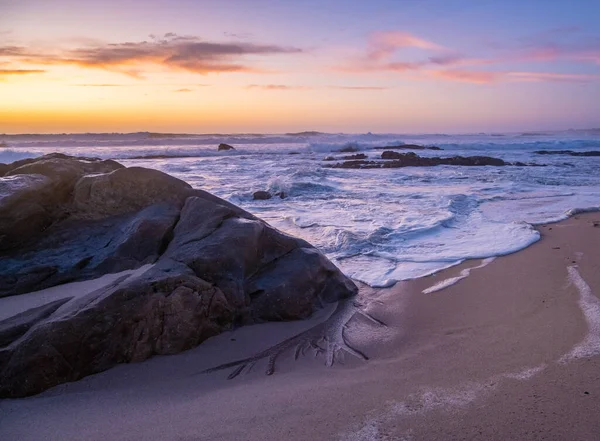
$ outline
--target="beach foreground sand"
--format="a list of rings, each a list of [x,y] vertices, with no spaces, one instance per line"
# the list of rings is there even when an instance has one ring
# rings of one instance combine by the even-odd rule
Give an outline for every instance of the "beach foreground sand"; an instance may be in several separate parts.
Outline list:
[[[176,440],[180,441],[215,440],[592,440],[600,439],[600,254],[600,214],[590,212],[559,223],[539,226],[543,240],[520,252],[491,261],[471,261],[429,277],[378,290],[362,287],[361,294],[367,315],[354,315],[344,331],[348,341],[370,358],[366,361],[345,354],[345,363],[326,368],[323,356],[309,352],[294,362],[293,350],[279,358],[274,375],[265,376],[265,359],[232,380],[227,380],[228,370],[202,374],[206,368],[254,354],[326,319],[332,308],[319,312],[311,321],[251,326],[217,336],[195,349],[178,355],[153,358],[143,363],[120,366],[78,382],[62,385],[32,398],[0,401],[0,440]],[[451,285],[445,281],[465,274],[470,267],[470,275]]]

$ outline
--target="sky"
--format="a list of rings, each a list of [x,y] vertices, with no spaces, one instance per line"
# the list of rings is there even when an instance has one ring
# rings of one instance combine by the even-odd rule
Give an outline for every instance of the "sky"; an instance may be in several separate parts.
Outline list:
[[[309,130],[333,132],[442,133],[518,131],[600,127],[600,0],[587,0],[235,0],[0,0],[0,133],[125,132],[140,131],[202,133],[275,133]]]

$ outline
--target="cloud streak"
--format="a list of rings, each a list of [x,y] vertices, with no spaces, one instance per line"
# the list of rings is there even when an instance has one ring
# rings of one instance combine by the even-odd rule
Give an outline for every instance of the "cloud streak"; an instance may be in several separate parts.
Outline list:
[[[28,75],[43,74],[47,71],[46,70],[38,69],[0,69],[0,81],[3,81],[11,77]]]
[[[270,91],[279,90],[297,90],[310,89],[306,86],[298,86],[278,84],[251,84],[244,88],[252,90],[250,89],[272,90]]]
[[[600,81],[600,75],[582,74],[567,74],[543,72],[484,71],[466,70],[440,70],[428,71],[427,74],[432,78],[450,81],[455,81],[476,84],[488,84],[504,82],[550,82],[573,83],[583,83],[595,81]]]
[[[317,87],[294,85],[272,84],[251,84],[245,87],[247,89],[257,89],[275,91],[307,90],[327,89],[334,90],[363,91],[373,91],[389,89],[387,87],[375,86],[338,86],[334,85]]]
[[[26,63],[43,65],[68,64],[89,68],[96,68],[117,71],[138,77],[140,67],[144,65],[154,65],[173,70],[185,71],[202,74],[225,72],[258,72],[262,70],[246,61],[247,56],[268,56],[303,53],[302,49],[276,45],[268,45],[245,42],[209,42],[193,36],[180,36],[173,33],[168,33],[160,38],[152,36],[150,41],[104,44],[90,44],[65,50],[52,54],[40,53],[21,46],[8,46],[0,47],[0,57],[9,57]]]

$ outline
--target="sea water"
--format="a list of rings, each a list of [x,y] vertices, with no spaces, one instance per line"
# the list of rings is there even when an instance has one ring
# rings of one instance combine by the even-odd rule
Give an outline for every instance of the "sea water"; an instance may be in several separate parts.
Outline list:
[[[565,219],[574,210],[598,209],[600,205],[600,157],[534,154],[535,150],[600,150],[600,130],[543,133],[479,134],[455,135],[347,134],[304,133],[283,135],[169,135],[146,133],[122,134],[32,135],[0,135],[0,163],[57,151],[77,156],[113,158],[128,166],[142,166],[164,171],[240,206],[285,232],[305,239],[322,251],[349,276],[375,287],[389,286],[398,281],[427,275],[471,258],[487,258],[511,253],[538,241],[539,234],[532,225]],[[421,156],[485,155],[512,161],[541,164],[545,167],[467,167],[447,166],[360,170],[327,168],[326,157],[343,155],[340,150],[358,150],[376,160],[382,152],[372,148],[403,143],[437,146],[444,150],[418,150]],[[285,199],[277,197],[264,201],[253,201],[252,193],[259,190],[285,193]],[[218,143],[232,144],[236,150],[217,151]]]

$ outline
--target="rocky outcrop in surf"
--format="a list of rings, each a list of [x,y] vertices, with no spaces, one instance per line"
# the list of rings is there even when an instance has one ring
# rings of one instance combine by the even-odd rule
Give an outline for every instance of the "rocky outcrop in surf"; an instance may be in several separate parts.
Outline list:
[[[159,171],[136,167],[126,168],[115,162],[89,158],[83,159],[54,154],[16,164],[5,165],[5,176],[0,179],[0,297],[19,296],[25,307],[0,322],[0,397],[19,397],[38,393],[50,387],[108,369],[116,364],[143,360],[155,354],[171,354],[191,348],[208,338],[234,326],[276,320],[290,320],[306,318],[322,305],[353,296],[358,288],[308,242],[284,234],[242,209]],[[46,299],[30,292],[68,283],[113,275],[110,283],[101,283],[97,289],[81,294],[76,291]]]
[[[444,149],[436,146],[424,146],[413,144],[403,144],[395,146],[373,147],[374,150],[432,150],[439,151]]]
[[[221,143],[218,147],[218,151],[222,151],[235,150],[235,148],[229,144]]]
[[[528,164],[520,162],[511,163],[498,158],[483,156],[473,156],[465,157],[461,156],[445,157],[423,157],[419,156],[413,152],[401,153],[393,151],[384,151],[381,155],[381,160],[351,160],[328,165],[325,167],[336,168],[365,169],[384,168],[419,167],[426,167],[442,165],[461,166],[539,166],[539,164]]]
[[[595,157],[600,156],[600,151],[596,150],[597,151],[584,151],[562,150],[541,150],[533,152],[536,154],[543,155],[561,155],[576,156],[591,157]]]

